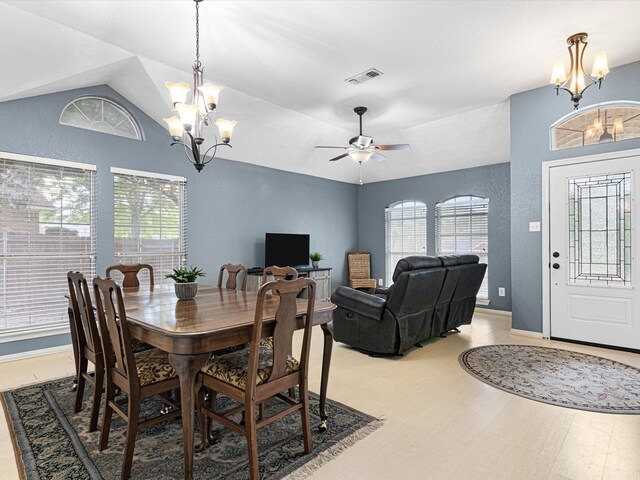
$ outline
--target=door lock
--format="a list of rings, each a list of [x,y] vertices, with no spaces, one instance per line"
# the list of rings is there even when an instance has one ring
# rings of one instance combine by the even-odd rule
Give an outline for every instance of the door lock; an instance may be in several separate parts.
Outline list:
[[[557,263],[555,263],[551,266],[555,269],[559,269],[560,267],[561,266]]]
[[[552,254],[554,258],[558,258],[560,256],[559,252],[553,252],[553,254]]]

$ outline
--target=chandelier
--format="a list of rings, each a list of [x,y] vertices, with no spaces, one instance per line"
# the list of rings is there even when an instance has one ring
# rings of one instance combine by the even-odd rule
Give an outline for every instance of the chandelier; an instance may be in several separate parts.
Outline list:
[[[192,163],[199,173],[215,156],[218,147],[224,146],[231,147],[230,141],[236,121],[223,119],[219,117],[213,122],[218,127],[220,140],[216,135],[214,144],[201,154],[201,147],[205,140],[202,132],[204,128],[212,123],[212,117],[217,108],[219,94],[224,88],[209,82],[203,83],[203,68],[200,60],[199,37],[199,3],[204,0],[194,0],[196,8],[196,59],[193,65],[193,88],[192,103],[186,103],[189,86],[186,82],[165,82],[170,92],[174,110],[178,114],[164,120],[168,125],[170,134],[173,140],[172,145],[182,145],[188,160]],[[207,155],[213,150],[211,157]]]
[[[555,86],[556,94],[559,95],[559,90],[564,90],[569,93],[574,104],[574,109],[578,109],[579,103],[585,90],[596,83],[600,89],[603,80],[609,71],[605,52],[598,52],[595,57],[592,71],[590,76],[585,72],[583,64],[588,35],[587,33],[578,33],[571,36],[567,39],[568,48],[571,61],[569,78],[567,77],[563,61],[559,60],[554,63],[550,83]]]

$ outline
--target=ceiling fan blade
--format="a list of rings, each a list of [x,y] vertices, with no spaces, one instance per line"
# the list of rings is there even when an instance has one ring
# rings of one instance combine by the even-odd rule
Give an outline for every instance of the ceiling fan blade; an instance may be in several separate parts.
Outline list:
[[[340,155],[329,160],[330,161],[335,161],[343,158],[349,155],[350,154],[347,153]]]
[[[329,148],[342,149],[346,149],[350,147],[340,146],[315,146],[315,148]]]
[[[375,152],[374,152],[370,158],[371,159],[379,162],[385,160],[386,158],[385,156],[379,153]]]
[[[409,144],[393,144],[391,145],[377,145],[375,148],[378,150],[401,150],[410,148]]]

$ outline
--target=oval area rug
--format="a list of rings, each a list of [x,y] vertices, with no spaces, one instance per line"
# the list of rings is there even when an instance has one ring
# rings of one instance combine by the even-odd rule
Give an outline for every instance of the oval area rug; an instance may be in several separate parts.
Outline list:
[[[471,348],[463,352],[458,359],[465,370],[478,379],[492,386],[529,399],[560,406],[605,413],[632,414],[640,414],[640,369],[611,360],[591,355],[554,348],[523,345],[490,345]]]

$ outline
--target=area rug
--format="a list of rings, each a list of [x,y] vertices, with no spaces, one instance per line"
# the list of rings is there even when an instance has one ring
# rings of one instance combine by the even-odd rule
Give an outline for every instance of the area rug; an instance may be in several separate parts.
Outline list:
[[[468,349],[460,355],[459,360],[463,368],[476,378],[492,386],[529,399],[560,406],[603,413],[640,414],[640,370],[634,367],[604,358],[560,349],[522,345],[489,345]]]
[[[7,391],[1,394],[22,479],[115,479],[120,477],[126,424],[114,414],[108,448],[102,452],[98,451],[99,432],[88,433],[91,391],[87,388],[83,410],[77,414],[72,413],[75,392],[71,391],[72,377]],[[311,421],[313,434],[313,452],[304,454],[299,414],[290,415],[259,430],[258,437],[261,478],[273,480],[288,476],[293,479],[303,478],[347,448],[382,425],[380,420],[334,401],[327,400],[328,428],[324,433],[318,432],[318,395],[310,394]],[[133,464],[132,479],[178,479],[183,477],[183,444],[180,418],[138,431]],[[216,431],[220,441],[194,457],[194,478],[236,480],[248,478],[248,467],[246,441],[243,437],[219,425]],[[143,402],[142,416],[154,416],[163,405],[152,399]],[[280,406],[268,403],[267,412]],[[231,401],[223,397],[219,400],[227,404]],[[196,431],[196,444],[200,435]]]

